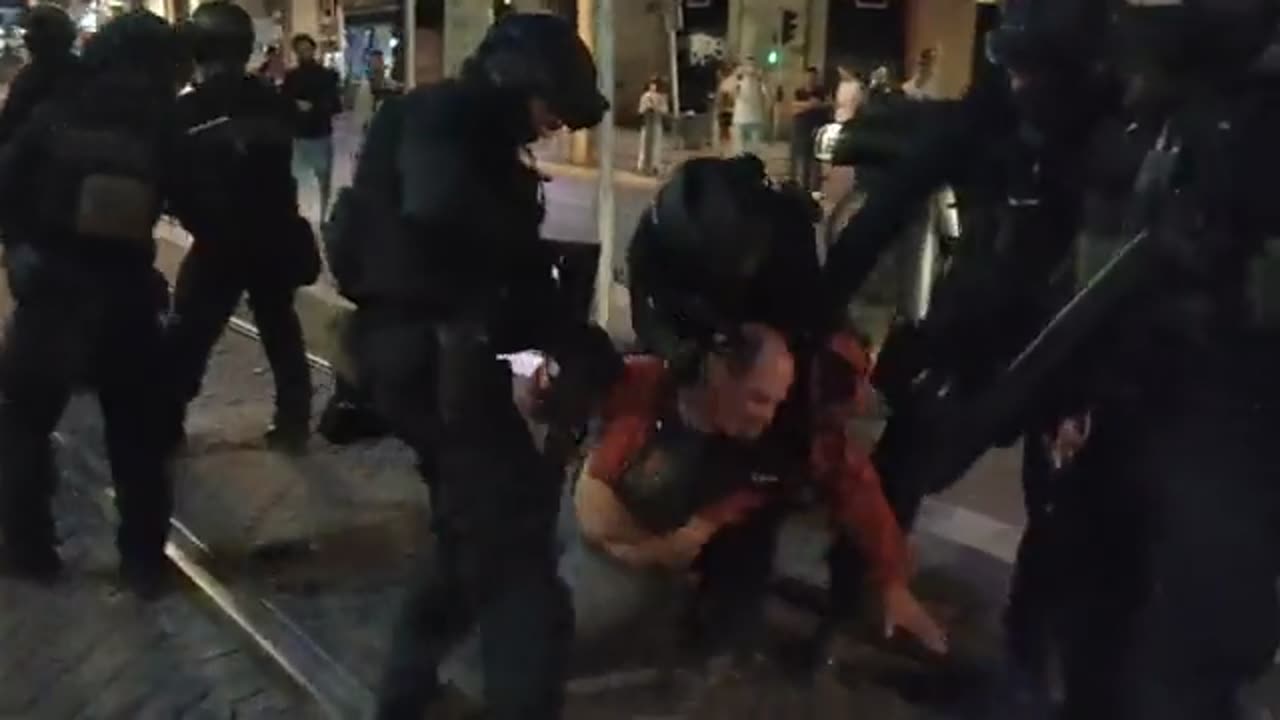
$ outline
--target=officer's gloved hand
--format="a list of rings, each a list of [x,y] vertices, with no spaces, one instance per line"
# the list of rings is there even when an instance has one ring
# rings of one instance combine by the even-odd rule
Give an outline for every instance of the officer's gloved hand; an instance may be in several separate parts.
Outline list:
[[[537,419],[550,425],[554,432],[572,432],[584,425],[610,388],[620,379],[623,371],[623,361],[612,340],[603,329],[593,325],[587,325],[567,333],[554,347],[547,348],[549,358],[543,370],[546,389],[540,395],[534,412]]]
[[[890,331],[880,351],[871,378],[872,385],[880,392],[891,407],[900,406],[910,401],[913,388],[921,374],[929,368],[925,340],[917,325],[905,322],[896,324]]]
[[[36,282],[44,263],[39,253],[27,243],[16,243],[6,247],[4,258],[6,273],[11,295],[16,299],[20,300],[31,293],[35,288]]]

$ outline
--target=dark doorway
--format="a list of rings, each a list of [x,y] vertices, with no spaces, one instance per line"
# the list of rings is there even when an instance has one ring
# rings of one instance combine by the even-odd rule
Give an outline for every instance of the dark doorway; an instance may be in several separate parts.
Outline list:
[[[903,2],[892,2],[881,8],[858,7],[856,2],[831,2],[828,22],[826,62],[829,76],[833,75],[836,64],[848,63],[865,78],[875,67],[887,66],[897,82],[905,76],[902,61],[905,55],[905,11]]]
[[[972,64],[972,73],[971,77],[975,79],[984,76],[993,69],[986,53],[986,42],[987,34],[998,26],[1000,19],[1000,10],[998,5],[982,3],[977,5],[977,14]]]

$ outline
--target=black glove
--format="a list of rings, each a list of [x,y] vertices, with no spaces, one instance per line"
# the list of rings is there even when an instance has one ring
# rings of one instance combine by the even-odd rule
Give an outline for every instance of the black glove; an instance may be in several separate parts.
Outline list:
[[[547,349],[550,360],[549,370],[551,386],[548,392],[542,399],[537,412],[539,419],[547,423],[556,431],[573,431],[584,425],[611,387],[618,382],[623,372],[623,362],[611,339],[603,329],[593,325],[585,325],[568,332],[557,342]]]

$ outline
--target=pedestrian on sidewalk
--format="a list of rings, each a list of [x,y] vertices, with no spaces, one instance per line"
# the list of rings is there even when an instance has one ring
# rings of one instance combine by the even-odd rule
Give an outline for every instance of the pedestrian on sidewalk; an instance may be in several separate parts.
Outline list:
[[[840,79],[836,90],[834,120],[838,123],[850,122],[856,115],[865,95],[863,85],[852,65],[847,63],[841,63],[837,69]]]
[[[806,72],[805,84],[796,90],[792,107],[793,115],[791,146],[791,171],[793,180],[805,190],[812,191],[819,185],[819,169],[814,153],[814,138],[819,129],[832,118],[832,109],[818,69],[810,66]]]
[[[938,75],[936,71],[938,54],[935,48],[926,48],[920,54],[914,75],[903,85],[902,90],[908,98],[916,100],[929,100],[942,98]]]
[[[734,95],[736,84],[736,69],[732,63],[726,63],[718,69],[718,82],[715,95],[713,113],[715,117],[713,147],[717,154],[721,154],[723,146],[731,141]]]
[[[319,222],[327,217],[332,181],[334,147],[333,138],[333,118],[343,110],[337,72],[321,65],[317,58],[317,44],[310,35],[300,34],[294,37],[292,46],[299,64],[285,75],[281,90],[293,106],[294,154],[295,173],[300,181],[313,178],[319,190]]]
[[[362,134],[366,131],[376,111],[386,99],[399,93],[402,89],[399,83],[389,77],[382,51],[373,49],[368,55],[366,72],[358,85],[352,114]]]
[[[738,70],[733,88],[733,153],[738,156],[747,153],[759,154],[760,147],[763,142],[767,113],[767,93],[763,79],[754,60],[748,59]]]
[[[278,45],[271,45],[266,50],[263,62],[258,66],[256,74],[272,87],[279,88],[282,84],[286,73],[285,62]]]
[[[639,105],[639,113],[642,119],[640,138],[640,149],[637,161],[637,172],[646,175],[658,175],[661,166],[664,140],[664,124],[670,116],[670,105],[668,97],[662,90],[659,78],[653,76],[649,81],[646,91],[642,94]]]

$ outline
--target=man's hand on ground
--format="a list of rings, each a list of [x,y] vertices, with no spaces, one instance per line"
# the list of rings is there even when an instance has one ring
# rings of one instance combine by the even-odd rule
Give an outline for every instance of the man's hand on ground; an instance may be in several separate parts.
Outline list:
[[[895,585],[887,590],[883,597],[885,638],[893,637],[899,629],[908,633],[931,651],[941,655],[948,653],[948,640],[946,632],[920,603],[908,587],[904,585]]]

